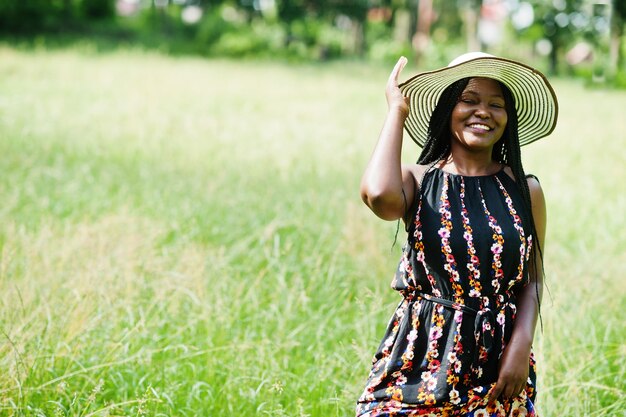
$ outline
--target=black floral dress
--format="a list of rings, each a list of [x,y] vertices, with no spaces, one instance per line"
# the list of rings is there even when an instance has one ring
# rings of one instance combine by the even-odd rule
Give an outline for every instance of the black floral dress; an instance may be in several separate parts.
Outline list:
[[[528,282],[527,264],[532,246],[530,231],[525,228],[519,213],[525,206],[514,180],[503,170],[493,175],[481,176],[465,176],[448,173],[434,167],[425,176],[416,201],[416,211],[392,285],[403,297],[389,324],[384,337],[373,359],[373,365],[364,391],[358,400],[356,416],[468,416],[472,417],[537,416],[533,404],[535,393],[535,370],[533,354],[529,359],[530,375],[525,389],[516,399],[490,402],[490,393],[497,379],[499,359],[511,335],[516,313],[516,292]]]

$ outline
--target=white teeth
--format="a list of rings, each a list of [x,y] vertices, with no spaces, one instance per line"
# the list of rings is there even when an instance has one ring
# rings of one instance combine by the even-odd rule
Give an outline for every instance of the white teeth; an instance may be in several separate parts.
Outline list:
[[[471,128],[475,128],[487,131],[491,130],[492,129],[488,126],[481,124],[471,124],[470,126]]]

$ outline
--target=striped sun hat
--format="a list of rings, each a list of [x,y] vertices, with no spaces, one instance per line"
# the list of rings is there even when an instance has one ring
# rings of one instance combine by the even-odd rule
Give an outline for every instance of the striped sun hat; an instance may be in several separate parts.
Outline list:
[[[411,137],[419,146],[423,146],[427,138],[430,118],[442,93],[450,84],[467,77],[482,77],[498,80],[508,87],[514,97],[518,121],[518,133],[520,146],[530,143],[550,134],[555,129],[558,113],[558,103],[553,88],[543,74],[530,66],[511,60],[480,52],[472,52],[457,57],[446,68],[420,73],[399,85],[401,91],[410,101],[410,111],[405,123],[405,128]]]

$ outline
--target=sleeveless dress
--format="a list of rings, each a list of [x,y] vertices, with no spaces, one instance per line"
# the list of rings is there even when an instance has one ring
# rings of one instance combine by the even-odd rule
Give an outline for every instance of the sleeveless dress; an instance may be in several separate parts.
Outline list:
[[[408,236],[392,285],[403,297],[390,321],[382,341],[375,355],[365,389],[358,401],[356,411],[357,417],[402,416],[537,417],[533,404],[535,396],[535,364],[533,354],[529,357],[529,377],[524,391],[515,399],[490,402],[490,392],[497,380],[499,359],[511,335],[516,313],[516,292],[528,283],[527,265],[532,245],[530,230],[524,227],[520,214],[525,205],[514,181],[504,170],[490,176],[463,176],[432,168],[424,177],[414,205],[415,216],[408,228]]]

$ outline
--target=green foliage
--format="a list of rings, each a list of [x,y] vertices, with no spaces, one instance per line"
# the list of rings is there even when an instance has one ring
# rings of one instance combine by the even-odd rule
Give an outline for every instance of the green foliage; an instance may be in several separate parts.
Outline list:
[[[462,21],[461,16],[465,8],[469,7],[475,10],[480,10],[481,2],[477,2],[474,0],[459,0],[455,1],[443,0],[433,0],[433,7],[437,14],[437,19],[433,22],[432,29],[432,33],[441,30],[445,32],[448,39],[453,40],[464,38],[464,32],[465,28]]]
[[[82,29],[91,21],[95,20],[110,19],[114,17],[115,10],[114,5],[116,0],[72,0],[58,1],[36,0],[5,0],[0,3],[0,33],[23,34],[35,34],[45,32],[56,32],[75,29]]]
[[[383,38],[378,40],[374,40],[370,42],[368,57],[374,61],[387,63],[390,65],[396,62],[400,56],[412,56],[413,52],[411,46],[408,42],[402,42]]]
[[[308,18],[306,19],[301,19],[294,21],[289,25],[290,41],[302,42],[306,47],[311,47],[315,45],[324,24],[323,22],[312,18]]]
[[[626,20],[626,2],[618,0],[612,0],[612,6],[617,14],[619,15],[621,20]]]
[[[554,74],[560,72],[560,65],[564,51],[584,39],[593,44],[597,54],[602,55],[606,45],[606,40],[608,35],[609,23],[607,18],[604,25],[598,26],[599,18],[598,11],[605,13],[609,9],[600,3],[590,4],[582,0],[565,0],[557,2],[547,2],[532,0],[533,7],[536,18],[532,29],[525,33],[530,35],[530,39],[536,40],[540,38],[545,38],[549,40],[551,45],[550,58],[550,71]],[[605,25],[605,29],[600,28]]]
[[[298,20],[302,20],[308,18],[330,17],[331,19],[341,14],[363,21],[370,6],[370,2],[366,0],[277,0],[277,5],[278,15],[280,19],[288,23]]]
[[[258,26],[243,27],[236,31],[227,32],[221,36],[211,49],[211,53],[221,56],[235,57],[258,56],[264,53],[268,53],[271,49],[268,40],[259,34],[259,30],[255,30]]]
[[[88,20],[109,19],[113,18],[115,15],[115,6],[113,1],[109,0],[82,0],[80,3],[81,10],[83,14]]]
[[[340,58],[342,56],[350,54],[350,47],[347,41],[345,33],[333,25],[326,24],[321,27],[319,32],[317,44],[317,55],[319,58],[326,59]]]
[[[626,90],[626,72],[619,72],[614,75],[606,75],[604,67],[598,68],[593,65],[580,65],[572,72],[578,79],[583,80],[585,85],[589,88],[602,90],[611,89],[617,89]]]
[[[0,34],[7,42],[32,45],[36,47],[75,44],[109,50],[119,44],[127,45],[179,55],[190,54],[231,57],[268,57],[291,60],[328,60],[342,58],[369,58],[376,61],[392,63],[400,55],[412,56],[414,52],[410,42],[410,32],[415,31],[417,2],[413,1],[323,0],[277,0],[272,8],[262,9],[261,4],[273,4],[249,0],[228,1],[169,2],[166,7],[158,7],[150,0],[142,1],[134,16],[115,17],[115,0],[5,0],[0,3]],[[597,69],[607,65],[609,50],[607,34],[598,32],[594,13],[605,13],[609,8],[599,5],[593,6],[582,0],[567,0],[551,2],[531,0],[535,11],[535,23],[504,40],[501,45],[492,47],[488,52],[501,53],[511,58],[532,59],[537,67],[556,74],[569,73],[584,73],[587,69],[573,70],[565,64],[565,53],[577,43],[584,40],[593,45]],[[461,17],[464,8],[479,6],[475,0],[454,1],[434,0],[433,4],[437,17],[433,23],[431,43],[421,54],[421,61],[426,69],[444,65],[467,48],[464,36],[466,32]],[[183,22],[183,9],[190,4],[200,7],[203,14],[199,22]],[[532,52],[537,42],[547,38],[553,47],[545,59]],[[613,23],[623,39],[622,3],[614,2],[617,18]],[[612,83],[618,86],[625,70],[623,60],[618,65],[617,74],[609,74]],[[402,24],[395,28],[394,16],[401,16]],[[393,37],[397,36],[406,37],[403,41]]]
[[[626,90],[626,71],[621,71],[623,72],[618,72],[613,80],[609,80],[609,81],[614,87]]]
[[[196,39],[201,45],[209,47],[217,42],[222,36],[232,32],[237,29],[233,24],[225,20],[222,16],[222,8],[216,8],[210,10],[204,15],[202,21],[198,24]]]
[[[60,9],[49,4],[44,0],[29,0],[20,2],[14,1],[0,2],[0,31],[5,32],[11,32],[15,33],[36,31],[46,27],[46,24],[53,19],[57,19],[60,13]]]

